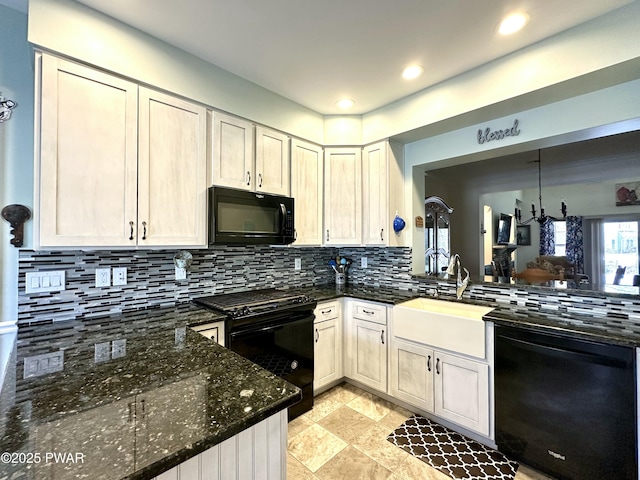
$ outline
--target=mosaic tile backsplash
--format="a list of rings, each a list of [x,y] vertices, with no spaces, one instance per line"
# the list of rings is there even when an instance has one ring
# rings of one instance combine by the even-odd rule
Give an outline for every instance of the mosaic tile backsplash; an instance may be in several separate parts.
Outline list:
[[[327,264],[328,260],[339,255],[353,259],[347,278],[351,284],[397,288],[429,295],[434,294],[436,282],[411,277],[411,248],[354,247],[350,248],[242,246],[218,246],[210,249],[192,250],[193,260],[186,280],[176,281],[173,257],[178,250],[76,251],[20,251],[19,275],[18,324],[48,322],[118,313],[155,306],[166,306],[189,301],[192,297],[250,289],[296,287],[332,284],[335,274]],[[541,312],[565,312],[590,315],[602,315],[640,323],[640,297],[620,297],[592,294],[579,295],[573,292],[526,288],[495,284],[476,284],[469,287],[465,293],[466,298],[522,307]],[[25,273],[45,270],[64,270],[66,274],[66,290],[60,292],[25,294]],[[127,267],[127,286],[95,287],[95,269],[102,267]],[[451,298],[456,294],[454,285],[445,281],[437,281],[439,295]],[[360,258],[367,257],[367,269],[360,268]],[[301,259],[302,269],[295,270],[294,265],[297,258]]]

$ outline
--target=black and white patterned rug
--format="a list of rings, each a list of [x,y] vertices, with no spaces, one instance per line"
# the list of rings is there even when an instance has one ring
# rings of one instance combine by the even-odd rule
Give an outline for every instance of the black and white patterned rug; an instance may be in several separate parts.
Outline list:
[[[408,419],[388,436],[387,440],[443,473],[455,479],[476,480],[514,480],[518,464],[510,460],[501,453],[442,426],[419,415],[414,415]]]

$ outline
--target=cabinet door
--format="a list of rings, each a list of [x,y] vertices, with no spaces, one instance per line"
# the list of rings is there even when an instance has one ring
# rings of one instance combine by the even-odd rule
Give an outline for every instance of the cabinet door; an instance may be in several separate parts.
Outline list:
[[[363,206],[363,238],[362,243],[369,245],[387,245],[390,233],[387,225],[391,225],[388,208],[388,176],[387,169],[388,159],[386,142],[381,142],[374,145],[369,145],[363,149],[363,178],[362,182]]]
[[[212,115],[212,137],[211,141],[212,153],[212,184],[248,190],[252,190],[254,183],[253,156],[253,125],[248,121],[214,111]]]
[[[131,230],[137,223],[137,86],[130,82],[48,55],[42,55],[38,120],[39,140],[39,170],[36,174],[36,191],[39,195],[37,214],[39,225],[36,242],[42,247],[65,246],[132,246],[136,244],[135,231],[131,235]]]
[[[339,380],[342,376],[342,353],[341,344],[342,340],[341,329],[341,322],[336,318],[319,322],[314,325],[314,391],[334,381]]]
[[[386,326],[380,324],[357,319],[353,319],[352,344],[352,378],[364,384],[383,392],[386,392],[387,377],[387,335]]]
[[[292,143],[291,176],[291,194],[295,200],[295,224],[296,238],[295,245],[322,245],[323,213],[323,151],[322,147],[294,139]]]
[[[261,126],[256,126],[255,177],[255,190],[275,194],[289,196],[290,192],[290,156],[289,137],[279,132],[274,131]]]
[[[139,123],[139,141],[138,244],[146,246],[167,246],[171,245],[206,246],[206,109],[193,103],[141,87],[140,92]]]
[[[112,478],[113,471],[131,472],[135,471],[134,465],[135,455],[135,397],[130,397],[115,402],[37,426],[34,431],[35,445],[34,451],[44,456],[46,452],[55,452],[65,456],[70,453],[75,456],[82,453],[82,461],[73,464],[73,469],[67,469],[66,462],[43,462],[34,464],[35,475],[29,478],[75,479],[80,478]],[[82,425],[84,434],[78,435],[78,424]]]
[[[361,244],[362,234],[361,221],[362,217],[361,174],[361,148],[326,148],[325,153],[325,221],[324,244],[331,245],[357,245]]]
[[[435,414],[463,426],[487,436],[490,434],[489,423],[489,365],[475,362],[436,351],[435,380]]]
[[[136,406],[136,469],[149,465],[183,449],[184,445],[201,439],[208,426],[206,410],[207,382],[205,374],[201,374],[145,393],[138,396]]]
[[[391,345],[390,374],[390,388],[392,396],[433,413],[434,407],[434,388],[433,383],[434,369],[436,360],[432,349],[417,345],[394,340]]]

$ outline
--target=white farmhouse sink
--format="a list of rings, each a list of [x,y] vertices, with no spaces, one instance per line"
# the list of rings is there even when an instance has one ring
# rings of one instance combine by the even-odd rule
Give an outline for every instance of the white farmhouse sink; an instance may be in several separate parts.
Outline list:
[[[486,353],[485,336],[485,323],[481,318],[494,309],[488,307],[424,298],[416,298],[394,306],[393,313],[393,336],[402,338],[439,348],[480,358],[485,358]]]

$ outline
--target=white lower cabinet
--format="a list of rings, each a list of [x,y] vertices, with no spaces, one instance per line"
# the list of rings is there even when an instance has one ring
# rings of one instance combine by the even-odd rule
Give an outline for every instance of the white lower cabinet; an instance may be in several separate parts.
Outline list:
[[[340,308],[340,301],[332,301],[318,304],[314,313],[316,318],[314,322],[314,392],[317,392],[327,386],[339,380],[343,377],[342,358],[342,322]]]
[[[390,372],[390,392],[392,396],[440,417],[486,436],[490,436],[490,384],[489,380],[490,370],[488,364],[443,352],[428,346],[394,339],[391,347]]]
[[[387,348],[388,338],[386,309],[385,305],[368,302],[352,300],[347,300],[347,343],[347,351],[345,357],[348,377],[374,389],[387,393]]]

